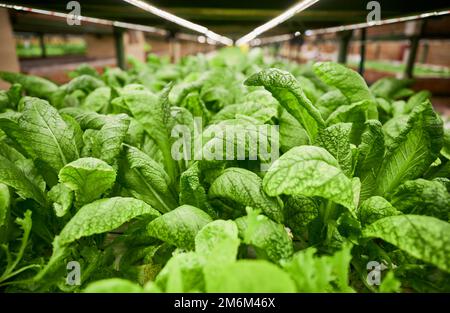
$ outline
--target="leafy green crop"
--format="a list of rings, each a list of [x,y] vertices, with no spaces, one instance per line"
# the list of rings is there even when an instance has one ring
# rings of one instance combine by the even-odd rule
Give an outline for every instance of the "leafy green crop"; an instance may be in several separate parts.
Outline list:
[[[177,64],[150,54],[146,64],[130,58],[129,70],[107,69],[101,75],[86,64],[70,73],[71,81],[60,86],[40,77],[1,72],[0,78],[12,84],[10,89],[0,91],[0,290],[8,292],[410,292],[450,292],[450,131],[444,129],[442,118],[434,111],[428,91],[412,92],[409,80],[383,79],[370,86],[353,70],[332,62],[300,65],[263,55],[258,48],[245,53],[234,47],[220,50],[210,59],[202,55],[184,57]],[[377,269],[370,264],[383,264],[379,283],[368,279]],[[73,261],[80,266],[80,276],[71,283]]]

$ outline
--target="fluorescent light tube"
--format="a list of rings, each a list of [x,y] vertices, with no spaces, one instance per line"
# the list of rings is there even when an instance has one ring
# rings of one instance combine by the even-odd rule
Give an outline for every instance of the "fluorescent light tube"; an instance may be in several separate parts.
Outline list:
[[[241,45],[247,43],[260,35],[265,32],[273,28],[289,19],[298,13],[306,9],[319,1],[320,0],[305,0],[298,3],[294,6],[284,12],[266,23],[256,28],[251,32],[236,41],[236,45]]]
[[[113,26],[128,29],[154,33],[164,36],[168,34],[165,30],[149,26],[122,22],[118,21],[114,21],[103,19],[83,16],[76,17],[81,21],[109,26]],[[38,9],[14,5],[9,5],[0,3],[0,7],[21,11],[29,12],[46,15],[58,17],[66,19],[68,17],[72,17],[72,15],[60,12]]]
[[[233,40],[229,38],[219,35],[211,31],[205,27],[191,22],[165,11],[158,8],[143,1],[139,0],[123,0],[123,1],[135,6],[155,15],[186,28],[193,30],[204,35],[214,41],[219,42],[225,45],[233,45]]]

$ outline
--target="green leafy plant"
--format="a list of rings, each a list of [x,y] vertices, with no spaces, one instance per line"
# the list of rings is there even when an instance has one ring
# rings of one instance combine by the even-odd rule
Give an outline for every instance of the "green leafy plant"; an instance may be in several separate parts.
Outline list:
[[[86,64],[70,73],[71,81],[61,86],[39,77],[1,72],[0,78],[12,83],[11,88],[0,92],[0,287],[5,292],[400,292],[450,291],[450,159],[449,132],[433,108],[427,91],[415,93],[408,88],[410,81],[383,79],[369,87],[361,76],[347,67],[331,62],[301,65],[265,56],[257,48],[246,53],[234,48],[221,49],[209,60],[203,55],[185,57],[175,64],[151,54],[145,64],[131,58],[129,70],[107,69],[101,75]],[[277,137],[280,144],[265,147],[280,154],[279,158],[268,163],[261,143]],[[68,283],[68,264],[75,261],[80,265],[79,285]],[[374,262],[384,265],[379,283],[369,280]],[[262,131],[255,126],[278,126],[276,134]],[[217,159],[197,157],[212,150]],[[224,135],[230,132],[241,139],[230,141]],[[254,148],[245,140],[262,139]],[[186,137],[178,137],[180,128]]]

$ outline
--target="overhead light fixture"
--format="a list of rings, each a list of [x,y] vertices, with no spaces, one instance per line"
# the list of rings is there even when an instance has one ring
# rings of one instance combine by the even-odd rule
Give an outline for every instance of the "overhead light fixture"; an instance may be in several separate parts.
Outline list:
[[[149,26],[136,24],[117,21],[113,21],[104,19],[88,17],[84,16],[76,16],[81,21],[109,26],[113,26],[132,30],[136,30],[145,32],[154,33],[165,37],[168,33],[167,31],[162,29]],[[73,15],[60,12],[38,9],[21,6],[4,4],[0,3],[0,7],[11,9],[18,11],[23,11],[52,16],[63,18],[65,19],[74,17]]]
[[[181,26],[195,31],[204,35],[214,41],[221,43],[225,45],[233,45],[233,40],[224,36],[222,36],[211,31],[207,28],[203,26],[196,24],[172,14],[140,0],[123,0],[123,1],[135,6],[169,21],[177,24]]]
[[[305,31],[305,35],[308,36],[318,35],[332,33],[349,30],[353,30],[376,26],[409,21],[427,18],[429,17],[440,16],[450,14],[450,10],[446,10],[442,11],[437,11],[424,13],[416,15],[409,16],[396,18],[392,18],[378,21],[374,21],[363,23],[354,24],[334,27],[325,28],[310,30]]]
[[[264,24],[258,27],[251,32],[236,41],[236,45],[241,45],[249,42],[257,37],[263,33],[273,28],[289,19],[298,13],[304,10],[318,2],[320,0],[303,0],[276,17]]]

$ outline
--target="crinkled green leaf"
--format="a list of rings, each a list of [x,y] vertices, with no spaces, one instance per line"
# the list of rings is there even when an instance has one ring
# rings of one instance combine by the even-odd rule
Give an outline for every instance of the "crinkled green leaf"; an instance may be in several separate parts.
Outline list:
[[[380,122],[376,120],[369,120],[365,123],[366,128],[361,137],[361,143],[358,148],[358,159],[356,167],[355,175],[360,178],[361,184],[360,200],[363,201],[376,193],[377,186],[376,183],[376,178],[385,153],[385,146],[383,133],[381,127],[382,127]]]
[[[114,169],[104,161],[94,158],[81,158],[64,166],[59,173],[59,181],[75,192],[76,200],[76,205],[80,207],[97,199],[104,193],[113,186],[116,178],[116,173]]]
[[[409,119],[409,115],[398,115],[387,121],[383,126],[383,132],[385,136],[385,140],[387,145],[391,145],[406,127]]]
[[[279,262],[280,260],[287,259],[293,255],[293,248],[292,241],[284,225],[274,222],[265,216],[263,215],[259,215],[255,212],[251,212],[248,216],[241,217],[236,220],[236,224],[238,225],[239,231],[245,243],[251,245],[256,248],[256,252],[260,257],[268,259],[273,262]]]
[[[133,196],[148,203],[161,212],[167,212],[172,210],[177,207],[177,202],[170,187],[170,180],[167,174],[164,170],[162,166],[141,151],[131,146],[126,146],[126,158],[128,168],[121,169],[124,171],[122,180],[125,187],[127,187]]]
[[[75,135],[73,129],[65,123],[55,108],[54,108],[46,101],[35,98],[27,98],[24,103],[24,108],[22,116],[18,119],[18,125],[22,135],[20,143],[26,143],[22,145],[33,158],[42,160],[58,172],[63,166],[79,157]]]
[[[278,69],[272,68],[273,69],[264,70],[249,77],[245,82],[246,85],[251,86],[264,86],[279,102],[289,113],[297,119],[306,130],[311,140],[314,140],[320,128],[324,127],[325,123],[319,111],[305,95],[300,85],[292,74]]]
[[[93,76],[89,75],[80,75],[71,80],[66,86],[66,91],[67,93],[71,93],[77,90],[81,90],[87,93],[91,92],[96,89],[105,86],[104,82],[97,78]]]
[[[318,108],[324,118],[327,119],[333,111],[334,112],[338,107],[346,106],[350,104],[348,99],[344,96],[340,90],[336,89],[328,92],[324,94],[319,98],[315,104]]]
[[[410,97],[406,103],[405,109],[404,113],[408,113],[412,111],[415,107],[420,105],[423,101],[424,102],[431,97],[431,93],[430,92],[426,90],[422,90],[415,94]]]
[[[247,205],[256,209],[261,209],[263,213],[277,222],[281,222],[283,219],[282,207],[278,199],[274,197],[270,197],[263,191],[261,178],[251,171],[239,168],[227,168],[212,184],[208,192],[209,198],[222,198],[233,201],[241,205],[243,210]]]
[[[311,198],[303,196],[290,196],[285,203],[284,212],[284,217],[286,225],[290,228],[295,235],[300,235],[305,228],[308,224],[319,216],[319,210],[317,205]]]
[[[355,71],[343,65],[332,62],[320,62],[313,64],[314,72],[326,83],[339,89],[343,95],[347,97],[352,104],[363,100],[371,100],[372,96],[368,87],[363,78]]]
[[[66,225],[55,239],[59,245],[67,245],[81,238],[110,231],[115,229],[134,218],[141,215],[145,215],[155,217],[160,216],[159,212],[154,209],[149,205],[138,199],[122,197],[115,197],[102,199],[95,201],[82,207],[78,211]]]
[[[15,164],[4,157],[0,155],[0,182],[4,183],[14,189],[19,196],[25,199],[31,198],[36,201],[41,205],[45,206],[46,202],[45,194],[39,185],[32,178],[27,176],[23,169],[19,167]]]
[[[364,201],[361,205],[358,210],[358,215],[359,219],[363,226],[370,224],[382,218],[395,215],[402,214],[394,208],[392,204],[382,197],[378,196],[373,196]]]
[[[407,214],[416,214],[433,216],[445,220],[449,220],[450,208],[450,194],[444,184],[438,181],[430,181],[423,179],[416,179],[418,180],[407,181],[398,187],[392,195],[391,200],[392,204],[399,210]]]
[[[82,107],[96,112],[106,109],[109,104],[109,103],[111,96],[111,89],[108,87],[99,87],[90,93],[84,100]]]
[[[180,189],[179,200],[181,205],[186,204],[194,206],[199,208],[206,212],[212,217],[218,214],[214,210],[209,203],[205,189],[201,182],[200,174],[200,167],[198,162],[196,162],[188,168],[185,172],[183,172],[180,178]]]
[[[197,234],[195,238],[195,252],[206,260],[209,264],[214,265],[230,263],[234,262],[236,259],[240,242],[238,235],[238,228],[234,221],[215,220],[202,228]]]
[[[414,110],[409,119],[406,127],[388,148],[386,155],[382,163],[377,177],[378,195],[385,195],[393,192],[396,187],[406,180],[414,179],[420,177],[437,157],[442,146],[443,134],[442,120],[437,116],[429,102],[424,102]]]
[[[74,200],[73,190],[67,187],[63,184],[56,184],[48,193],[49,199],[53,201],[53,207],[57,216],[62,217],[67,214],[71,207]]]
[[[4,72],[0,72],[0,79],[8,82],[12,84],[18,83],[22,86],[29,96],[33,96],[48,99],[51,95],[54,92],[58,89],[57,85],[50,81],[46,79],[37,76],[29,75],[25,75],[20,73]]]
[[[164,157],[165,168],[172,180],[177,176],[177,170],[171,153],[170,140],[169,141],[170,132],[168,128],[168,122],[170,118],[170,106],[167,98],[171,87],[169,85],[159,97],[148,91],[142,90],[133,90],[123,94],[122,97],[135,119],[141,123],[148,135],[152,137],[158,145]]]
[[[352,181],[348,178],[340,168],[338,162],[329,152],[322,148],[313,146],[301,146],[290,150],[279,158],[271,167],[263,179],[263,186],[266,193],[271,196],[275,196],[281,194],[311,196],[319,196],[331,200],[344,206],[354,212]]]
[[[417,215],[399,215],[397,216],[392,216],[381,219],[370,225],[363,231],[364,237],[371,237],[380,238],[396,246],[416,258],[432,264],[445,271],[450,273],[450,223],[438,219],[433,217]]]
[[[326,149],[338,162],[341,168],[346,175],[350,177],[352,176],[353,167],[352,152],[350,146],[350,138],[351,124],[347,123],[340,123],[328,127],[322,130],[321,131],[316,139],[315,144]]]
[[[203,211],[195,207],[188,205],[183,205],[155,219],[148,224],[147,229],[149,235],[159,239],[177,247],[190,250],[193,250],[195,237],[199,230],[208,223],[212,221],[209,215]]]

